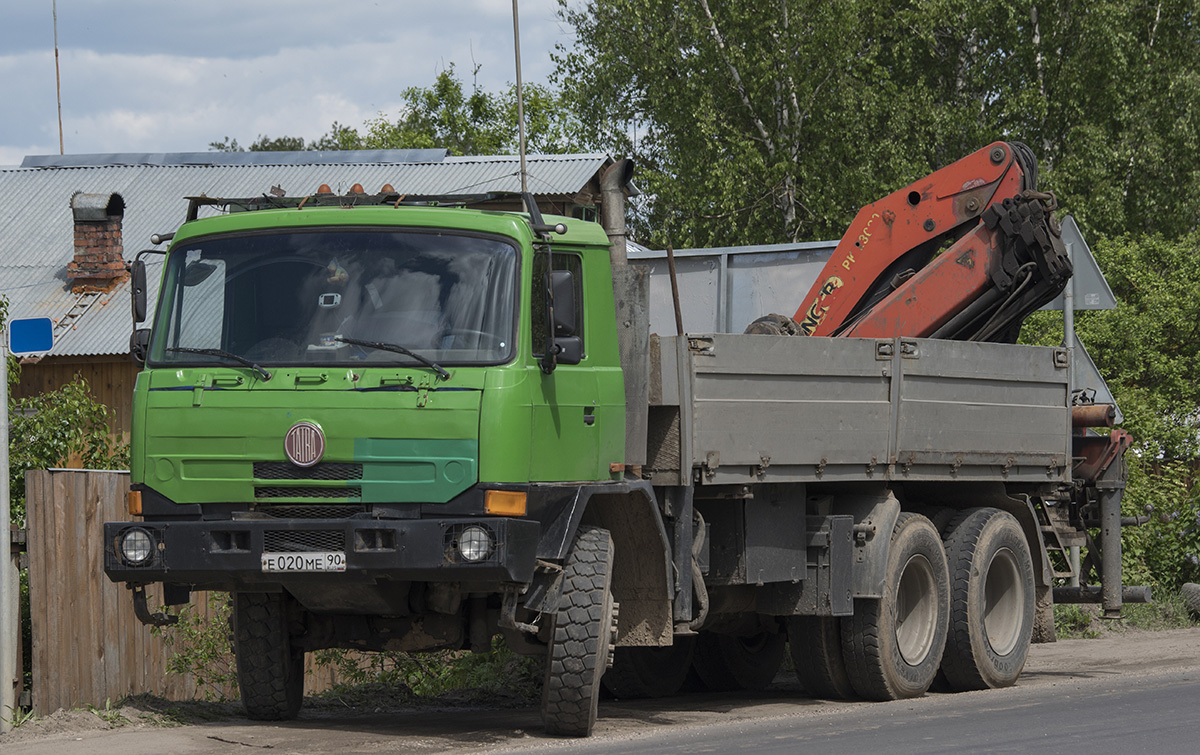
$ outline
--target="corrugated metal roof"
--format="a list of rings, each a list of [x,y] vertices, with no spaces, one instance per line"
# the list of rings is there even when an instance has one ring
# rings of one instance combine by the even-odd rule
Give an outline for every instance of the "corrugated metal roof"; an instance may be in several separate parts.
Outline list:
[[[59,319],[76,303],[65,278],[65,268],[73,253],[73,222],[69,198],[77,191],[101,194],[120,193],[125,202],[123,238],[125,259],[132,259],[139,250],[150,247],[150,234],[174,232],[185,218],[187,196],[255,197],[278,185],[291,195],[304,195],[325,182],[340,194],[357,182],[373,193],[389,182],[399,192],[425,195],[520,190],[519,159],[513,155],[480,157],[446,157],[438,163],[259,165],[105,165],[97,167],[52,167],[0,170],[0,294],[9,297],[11,318],[46,316]],[[72,328],[56,341],[52,356],[127,354],[131,323],[128,288],[123,284],[113,292],[98,298]],[[529,190],[536,195],[570,195],[582,190],[610,158],[603,154],[528,156]]]
[[[355,164],[377,163],[382,164],[441,162],[449,153],[444,149],[407,149],[403,150],[292,151],[155,153],[124,153],[26,156],[20,167],[33,168],[103,167],[149,165],[165,166],[270,165]]]

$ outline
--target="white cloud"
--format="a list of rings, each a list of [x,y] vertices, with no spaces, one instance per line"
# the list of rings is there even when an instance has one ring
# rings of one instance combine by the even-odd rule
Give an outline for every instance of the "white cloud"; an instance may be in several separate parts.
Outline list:
[[[59,7],[63,110],[66,150],[71,153],[205,151],[209,142],[230,136],[246,146],[260,135],[318,137],[335,121],[355,127],[381,112],[394,118],[405,87],[430,85],[437,73],[452,64],[469,84],[477,64],[479,85],[495,91],[514,79],[510,0],[461,0],[439,3],[346,3],[331,11],[328,3],[305,0],[289,3],[286,14],[274,3],[214,0],[201,6],[142,1],[117,5],[81,1]],[[14,162],[7,155],[57,153],[58,134],[52,50],[27,44],[0,48],[14,51],[0,57],[0,99],[13,104],[0,109],[0,164]],[[553,69],[548,53],[564,34],[553,19],[556,0],[524,0],[521,11],[524,80],[545,81]],[[0,32],[0,41],[8,41],[20,32]],[[31,15],[16,20],[27,24],[42,21]]]

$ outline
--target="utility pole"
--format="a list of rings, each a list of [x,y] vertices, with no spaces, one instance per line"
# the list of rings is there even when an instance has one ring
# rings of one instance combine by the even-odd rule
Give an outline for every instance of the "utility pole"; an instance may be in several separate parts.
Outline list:
[[[521,191],[524,197],[528,191],[527,180],[525,122],[523,104],[523,94],[519,29],[518,0],[513,0],[514,49],[515,47],[518,124],[520,169]]]
[[[54,36],[55,59],[56,75],[56,92],[58,112],[58,123],[60,142],[60,155],[64,154],[63,132],[61,106],[61,83],[59,65],[59,52],[57,34],[57,19],[56,0],[54,1],[52,5]]]
[[[7,329],[0,326],[0,734],[11,729],[16,710],[15,691],[17,644],[20,640],[16,624],[17,593],[19,589],[16,571],[13,567],[11,555],[11,527],[9,479],[9,428],[7,354]]]

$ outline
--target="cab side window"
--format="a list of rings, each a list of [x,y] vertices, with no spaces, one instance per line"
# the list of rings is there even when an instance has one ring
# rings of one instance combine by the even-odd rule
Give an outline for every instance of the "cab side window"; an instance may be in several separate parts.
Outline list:
[[[534,256],[531,310],[533,355],[540,356],[545,353],[547,331],[546,294],[545,296],[548,254],[539,253]],[[553,256],[553,270],[566,270],[571,272],[575,291],[576,316],[575,321],[575,333],[584,344],[584,352],[586,356],[586,342],[584,330],[584,304],[582,290],[582,260],[579,254],[555,252]]]

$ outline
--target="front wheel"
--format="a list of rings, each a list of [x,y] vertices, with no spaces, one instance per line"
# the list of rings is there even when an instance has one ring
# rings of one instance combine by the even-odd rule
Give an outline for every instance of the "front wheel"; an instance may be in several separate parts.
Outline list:
[[[611,577],[614,548],[609,532],[601,528],[584,526],[580,529],[563,569],[563,585],[558,611],[551,617],[549,646],[543,690],[542,715],[546,731],[551,734],[582,737],[591,735],[597,715],[601,679],[609,663],[615,627]]]
[[[255,720],[285,720],[296,717],[302,704],[304,679],[304,652],[293,648],[287,624],[287,603],[285,593],[235,593],[234,598],[233,625],[238,684],[247,716]]]
[[[948,631],[949,601],[949,575],[941,538],[928,518],[909,512],[902,512],[892,533],[885,571],[883,594],[881,599],[856,599],[854,615],[842,619],[842,642],[847,673],[855,691],[865,699],[882,701],[918,697],[926,692],[936,676],[942,657]]]

